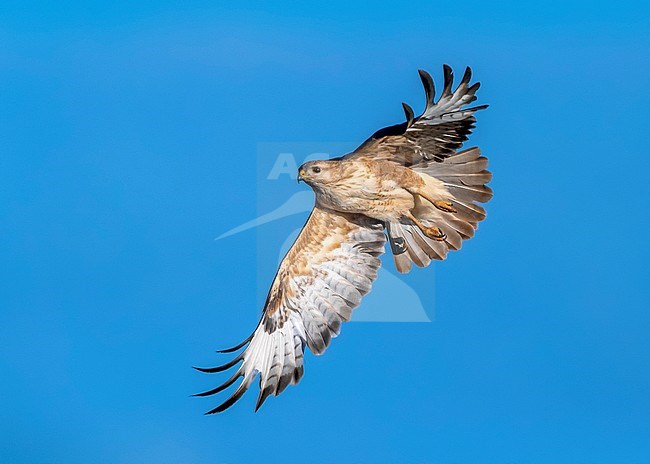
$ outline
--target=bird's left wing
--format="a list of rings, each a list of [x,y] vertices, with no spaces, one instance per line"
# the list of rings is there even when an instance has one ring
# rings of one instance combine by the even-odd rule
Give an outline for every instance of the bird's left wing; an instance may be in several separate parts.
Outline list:
[[[305,345],[315,354],[322,354],[332,338],[339,334],[341,322],[350,320],[352,309],[359,305],[362,296],[369,292],[380,265],[379,257],[384,251],[385,237],[382,224],[362,215],[342,214],[316,206],[295,242],[281,263],[269,292],[261,320],[254,332],[242,344],[222,352],[233,352],[243,348],[242,352],[225,365],[214,368],[196,368],[208,373],[225,371],[238,365],[233,375],[219,387],[195,396],[207,396],[220,392],[242,378],[234,393],[222,404],[206,414],[222,412],[236,402],[248,389],[259,373],[260,379],[260,391],[256,406],[256,411],[270,394],[278,395],[290,384],[296,384],[303,375],[303,356]]]

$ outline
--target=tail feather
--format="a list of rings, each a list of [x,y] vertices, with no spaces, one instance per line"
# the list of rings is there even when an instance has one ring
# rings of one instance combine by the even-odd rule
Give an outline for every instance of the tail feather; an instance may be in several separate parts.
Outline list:
[[[395,227],[399,232],[400,236],[404,238],[406,242],[408,258],[419,267],[425,267],[430,264],[431,258],[421,246],[418,246],[417,242],[409,225],[396,222]]]
[[[481,158],[481,153],[479,147],[474,147],[458,152],[452,156],[444,159],[444,164],[448,165],[451,164],[464,164],[477,159]]]
[[[399,222],[390,222],[386,224],[387,233],[396,268],[401,273],[408,273],[410,270],[412,261],[408,254],[408,246]]]
[[[411,269],[411,264],[414,263],[419,267],[427,267],[431,262],[431,260],[442,260],[446,258],[448,248],[444,242],[434,240],[426,236],[416,225],[409,222],[389,222],[387,226],[389,240],[392,249],[395,263],[397,270],[401,273],[408,273]],[[398,246],[393,246],[393,244],[398,244]]]
[[[418,246],[427,253],[427,254],[431,259],[440,260],[444,260],[446,257],[448,249],[444,242],[432,240],[424,235],[424,234],[416,225],[406,225],[407,229],[414,239],[414,243],[413,246]]]
[[[474,236],[476,226],[471,223],[458,219],[454,217],[450,217],[445,220],[461,235],[464,241]]]
[[[462,156],[462,152],[449,158],[448,158],[442,162],[435,163],[435,168],[438,178],[448,176],[461,176],[469,174],[474,174],[482,172],[487,172],[486,169],[488,164],[488,160],[486,157],[480,156],[473,158],[466,162],[447,162],[447,160],[453,160],[453,158]],[[429,162],[428,165],[430,168],[433,163]]]
[[[449,182],[445,182],[445,186],[449,192],[453,195],[453,197],[466,202],[478,201],[484,203],[490,200],[493,195],[492,189],[484,185],[476,185],[454,184]]]
[[[468,223],[473,224],[477,229],[477,223],[485,219],[486,215],[485,209],[481,206],[475,204],[471,202],[462,201],[457,199],[452,199],[453,206],[458,212],[454,215],[461,220],[467,221]]]

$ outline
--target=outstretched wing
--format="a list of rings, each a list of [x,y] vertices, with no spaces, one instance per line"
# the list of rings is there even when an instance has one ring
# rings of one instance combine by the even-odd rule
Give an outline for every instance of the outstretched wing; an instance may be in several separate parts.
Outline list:
[[[260,379],[260,391],[256,406],[256,411],[270,394],[278,395],[290,384],[296,384],[303,375],[303,355],[306,344],[315,355],[323,354],[331,339],[339,334],[341,322],[350,320],[352,309],[359,305],[362,296],[369,292],[380,265],[379,257],[384,251],[385,237],[382,224],[362,215],[342,214],[316,206],[295,242],[281,263],[271,287],[260,322],[254,332],[242,344],[222,352],[243,351],[227,364],[213,368],[196,368],[204,373],[221,372],[240,364],[232,376],[217,388],[194,396],[206,396],[218,393],[243,378],[234,392],[224,403],[206,414],[210,414],[224,411],[241,398],[259,373]]]
[[[426,97],[426,107],[421,116],[415,118],[412,108],[403,102],[407,122],[381,129],[374,134],[353,152],[343,158],[348,159],[389,160],[407,166],[416,165],[421,162],[431,160],[439,162],[451,155],[467,140],[476,122],[474,115],[476,111],[487,108],[487,105],[464,108],[468,104],[476,100],[475,94],[481,84],[477,82],[470,86],[471,70],[468,66],[458,86],[452,93],[453,79],[453,70],[444,64],[444,87],[439,100],[435,103],[435,88],[433,80],[427,72],[420,69],[419,73],[425,89]]]

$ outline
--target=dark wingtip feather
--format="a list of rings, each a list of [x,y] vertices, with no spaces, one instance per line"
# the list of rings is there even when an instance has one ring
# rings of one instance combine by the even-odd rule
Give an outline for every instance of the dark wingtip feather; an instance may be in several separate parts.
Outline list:
[[[293,384],[297,384],[303,376],[304,374],[304,367],[302,364],[301,366],[297,366],[295,370],[294,369],[293,377],[292,382],[293,380]]]
[[[220,353],[230,353],[236,351],[240,349],[252,340],[254,333],[253,331],[244,341],[233,347],[221,350],[218,350],[215,352]]]
[[[205,413],[205,415],[209,415],[219,413],[224,411],[231,407],[235,403],[238,401],[247,390],[249,386],[245,383],[242,383],[239,387],[233,394],[232,396],[228,398],[225,402],[213,409]]]
[[[201,397],[210,396],[220,392],[224,390],[234,383],[237,379],[243,375],[240,369],[230,378],[225,382],[219,386],[211,390],[191,395],[193,397]]]
[[[476,92],[480,87],[481,86],[480,82],[477,82],[468,88],[468,93],[472,94]]]
[[[275,394],[278,395],[284,391],[290,384],[293,376],[293,372],[288,372],[288,373],[280,377],[277,388]]]
[[[203,368],[195,366],[192,366],[192,368],[198,371],[206,373],[209,373],[208,368]]]
[[[470,82],[472,74],[472,71],[470,67],[468,65],[465,70],[464,74],[461,80],[461,85],[463,84],[467,84]]]
[[[445,64],[443,65],[444,83],[444,87],[442,95],[447,96],[451,94],[451,90],[453,83],[453,70],[449,65]]]
[[[268,386],[263,390],[261,391],[258,397],[255,408],[255,412],[257,412],[271,393],[272,393],[273,387],[274,386]]]
[[[429,73],[424,70],[419,69],[418,72],[424,87],[426,96],[427,106],[433,103],[435,96],[435,87],[434,82],[432,78]]]
[[[405,116],[407,120],[407,126],[411,126],[414,120],[414,112],[412,108],[406,103],[402,102],[402,106],[405,113]]]
[[[205,368],[193,366],[192,367],[197,370],[201,372],[208,373],[214,373],[221,372],[230,368],[239,362],[243,359],[243,354],[239,355],[232,360],[224,365],[218,366],[211,368]]]

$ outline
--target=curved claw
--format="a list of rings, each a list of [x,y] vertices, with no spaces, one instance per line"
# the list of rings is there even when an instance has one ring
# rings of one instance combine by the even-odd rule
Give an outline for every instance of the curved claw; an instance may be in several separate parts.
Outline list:
[[[435,207],[440,210],[446,212],[453,213],[457,213],[457,209],[454,207],[452,202],[443,200],[436,200],[432,202]]]
[[[423,231],[427,237],[437,241],[445,241],[447,237],[447,235],[438,227],[426,227]]]

